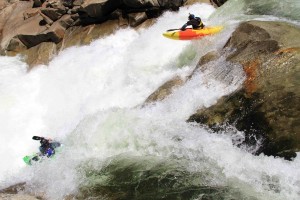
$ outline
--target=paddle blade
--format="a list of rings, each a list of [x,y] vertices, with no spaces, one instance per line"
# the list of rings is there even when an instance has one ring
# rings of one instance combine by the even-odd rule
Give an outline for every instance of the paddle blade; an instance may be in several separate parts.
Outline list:
[[[31,157],[30,156],[26,156],[22,158],[24,159],[23,160],[27,165],[31,165]]]
[[[35,140],[40,140],[44,137],[34,136],[33,136],[32,139]]]

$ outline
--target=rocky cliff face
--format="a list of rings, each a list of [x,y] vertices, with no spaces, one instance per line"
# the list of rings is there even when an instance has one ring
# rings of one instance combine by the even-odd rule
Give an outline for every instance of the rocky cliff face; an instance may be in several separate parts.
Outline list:
[[[148,1],[134,0],[130,1],[124,0],[38,0],[18,0],[12,1],[0,0],[0,55],[15,55],[19,53],[25,55],[27,63],[31,66],[39,64],[46,64],[56,52],[66,47],[74,45],[74,41],[69,38],[74,36],[74,30],[78,32],[83,39],[86,29],[93,30],[96,35],[101,37],[112,32],[118,28],[127,26],[136,27],[147,21],[158,16],[166,9],[176,10],[186,2],[186,0],[179,0],[175,1],[167,0],[146,0]],[[84,40],[93,39],[93,35],[88,37]],[[80,42],[85,45],[88,41]],[[35,58],[38,53],[39,58]]]
[[[300,149],[300,118],[300,86],[300,29],[290,24],[282,22],[272,22],[253,21],[241,23],[233,33],[225,47],[217,52],[210,52],[201,58],[196,68],[189,78],[193,76],[199,70],[205,70],[205,64],[217,59],[222,55],[227,55],[227,61],[237,64],[243,68],[246,78],[242,87],[233,93],[220,99],[216,104],[208,108],[200,109],[187,120],[189,122],[197,122],[206,125],[216,131],[221,131],[229,125],[236,127],[236,129],[245,133],[245,140],[237,142],[238,145],[251,151],[257,155],[263,153],[270,156],[278,156],[290,160],[294,158]],[[178,87],[184,83],[182,80],[179,85],[175,78],[162,86],[147,99],[146,103],[153,102],[161,100],[167,96],[174,87]]]
[[[245,132],[246,136],[245,141],[240,145],[249,147],[254,146],[258,147],[256,154],[265,153],[263,154],[283,157],[290,160],[297,155],[294,153],[300,150],[300,134],[299,130],[300,92],[299,86],[300,68],[300,29],[289,24],[281,22],[267,22],[253,21],[241,24],[232,35],[225,47],[234,50],[227,58],[228,61],[240,64],[243,68],[246,75],[246,79],[242,88],[232,94],[226,96],[219,100],[217,104],[207,108],[198,110],[195,114],[190,117],[188,121],[195,121],[199,123],[206,124],[215,130],[220,130],[223,124],[230,124],[235,126],[239,130]],[[201,63],[196,67],[201,68]]]

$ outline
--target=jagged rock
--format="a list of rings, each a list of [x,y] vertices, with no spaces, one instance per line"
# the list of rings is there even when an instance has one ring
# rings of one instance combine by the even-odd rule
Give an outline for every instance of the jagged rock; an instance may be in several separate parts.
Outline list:
[[[201,71],[205,71],[206,69],[206,67],[202,67],[206,64],[214,60],[215,60],[220,57],[220,53],[216,51],[211,51],[213,52],[208,52],[207,54],[200,58],[200,59],[196,67],[193,71],[190,77],[197,71],[199,70],[199,67]]]
[[[0,192],[0,199],[7,200],[41,200],[39,197],[35,197],[30,195],[23,194],[25,195],[21,194],[1,194]]]
[[[3,34],[3,30],[6,24],[6,23],[14,9],[16,5],[16,4],[7,5],[9,4],[5,1],[2,5],[5,7],[2,9],[1,8],[0,17],[0,49],[1,55],[7,45],[8,40],[9,40],[8,36]],[[7,38],[5,42],[2,41],[6,36]]]
[[[83,4],[84,0],[74,0],[73,2],[73,6],[81,6],[79,5]]]
[[[161,7],[165,9],[170,9],[168,8],[175,10],[176,10],[183,4],[188,0],[158,0],[158,2],[160,6]]]
[[[77,26],[75,25],[75,21],[77,21],[80,17],[78,13],[70,15],[74,22],[73,23],[74,26]]]
[[[42,7],[41,12],[48,17],[53,21],[56,21],[57,20],[66,13],[66,10],[64,9],[48,8],[43,8]]]
[[[49,26],[53,24],[53,20],[51,19],[47,16],[40,11],[42,10],[37,11],[39,12],[39,14],[43,19],[44,20],[40,22],[39,25],[43,25],[41,26],[48,24],[46,25],[50,25]]]
[[[39,7],[41,7],[44,1],[42,0],[33,0],[34,4],[33,5],[34,8]]]
[[[144,104],[154,103],[154,102],[163,100],[164,99],[171,94],[174,89],[184,84],[185,81],[181,78],[181,77],[177,76],[172,79],[168,81],[161,86],[153,93],[147,98]]]
[[[70,15],[65,15],[53,23],[47,30],[34,34],[22,34],[18,35],[18,37],[23,44],[30,48],[43,42],[47,42],[51,41],[55,43],[59,43],[63,38],[65,34],[66,29],[70,27],[73,23],[74,21]]]
[[[129,23],[131,27],[135,27],[141,24],[148,19],[148,18],[145,12],[142,12],[138,13],[134,13],[128,14]]]
[[[68,19],[64,21],[60,21],[60,20],[53,23],[53,25],[46,31],[43,33],[47,35],[49,39],[44,41],[51,41],[55,43],[56,43],[60,42],[63,38],[65,34],[66,28],[67,27],[69,27],[68,22],[68,20],[72,20],[70,16],[66,16],[68,17]]]
[[[299,130],[300,126],[299,120],[300,112],[300,92],[299,88],[300,66],[300,29],[292,25],[281,22],[266,22],[252,21],[241,24],[232,35],[225,47],[236,50],[228,56],[227,60],[234,63],[238,63],[243,67],[246,77],[243,87],[232,94],[224,97],[219,100],[216,105],[198,110],[195,114],[190,117],[188,121],[195,121],[199,123],[206,124],[215,130],[220,130],[224,124],[230,124],[235,126],[239,130],[244,132],[246,137],[244,142],[239,145],[246,146],[250,148],[259,145],[258,150],[254,152],[257,154],[263,153],[267,155],[279,156],[289,160],[296,156],[295,152],[300,151],[300,134]]]
[[[211,3],[210,0],[188,0],[183,4],[186,5],[192,5],[196,3],[205,3],[210,4]]]
[[[66,29],[68,29],[73,24],[75,20],[78,16],[72,15],[73,16],[69,15],[64,15],[64,16],[60,18],[58,22],[60,22],[58,23]]]
[[[0,193],[15,194],[16,194],[20,191],[23,191],[25,187],[26,183],[25,182],[21,182],[21,183],[16,184],[6,188],[0,190]]]
[[[39,34],[43,32],[48,29],[47,28],[46,26],[37,26],[37,24],[38,24],[44,20],[42,16],[38,15],[35,16],[30,18],[29,17],[26,21],[25,19],[24,22],[23,26],[19,27],[17,33],[18,33],[18,37],[23,44],[29,48],[34,46],[44,41],[46,41],[49,39],[43,34]]]
[[[86,13],[88,16],[96,19],[101,20],[115,10],[121,5],[121,0],[85,0],[83,4],[81,6],[81,11]]]
[[[52,42],[44,42],[31,48],[21,52],[21,56],[22,54],[25,58],[26,63],[29,65],[29,69],[27,70],[30,70],[35,66],[42,64],[48,64],[51,59],[57,54],[57,44],[56,44]]]
[[[7,51],[19,52],[26,50],[27,47],[17,38],[17,36],[13,38],[12,38],[9,43],[7,47],[6,48]]]
[[[137,8],[154,7],[158,7],[160,6],[158,2],[158,0],[123,0],[123,3],[126,7],[131,8]]]
[[[7,188],[0,190],[0,199],[7,200],[40,200],[43,198],[39,196],[37,197],[32,195],[26,194],[17,194],[20,192],[24,191],[26,183],[24,182],[23,182],[11,186]]]
[[[66,31],[65,36],[61,43],[61,50],[72,46],[80,45],[84,45],[88,44],[92,41],[97,38],[106,36],[113,33],[119,26],[119,21],[117,20],[110,20],[103,23],[99,24],[90,25],[82,27],[81,26],[75,27],[71,27]]]
[[[47,8],[49,8],[62,9],[63,11],[64,7],[62,0],[46,0],[42,5],[42,7]],[[69,2],[68,0],[67,2]]]
[[[212,3],[219,7],[223,5],[227,0],[210,0]]]
[[[6,48],[12,38],[21,33],[26,32],[32,32],[32,30],[37,30],[37,29],[41,30],[44,28],[38,27],[33,27],[34,21],[39,19],[35,17],[34,17],[24,20],[23,12],[32,7],[34,2],[20,1],[9,5],[9,6],[5,7],[0,14],[0,26],[1,39],[1,48],[4,49]]]
[[[32,8],[28,9],[23,13],[24,19],[27,19],[34,16],[39,14],[39,10],[41,9],[38,8]]]
[[[80,10],[80,6],[74,6],[73,8],[69,10],[71,14],[78,14],[79,10]]]
[[[72,26],[86,26],[92,24],[104,23],[108,20],[118,21],[118,27],[123,27],[130,26],[138,28],[147,26],[147,24],[152,24],[153,20],[148,19],[157,17],[161,14],[163,9],[173,8],[183,4],[186,1],[149,0],[145,1],[137,0],[130,1],[124,0],[77,0],[73,1],[65,0],[42,0],[10,1],[10,5],[6,0],[0,0],[0,6],[6,6],[0,13],[0,53],[3,55],[14,55],[18,52],[25,50],[24,46],[31,48],[44,42],[53,42],[57,44],[64,38],[67,29]],[[113,30],[101,30],[98,35],[110,32]],[[93,37],[86,37],[96,39]]]
[[[74,0],[61,0],[62,5],[66,7],[72,8],[74,5]]]

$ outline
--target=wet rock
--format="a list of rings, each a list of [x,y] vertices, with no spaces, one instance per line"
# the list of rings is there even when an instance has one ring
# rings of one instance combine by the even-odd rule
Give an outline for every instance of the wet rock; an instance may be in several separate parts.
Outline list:
[[[25,182],[21,182],[21,183],[16,184],[6,188],[0,190],[0,193],[14,194],[18,194],[17,193],[24,190],[25,188],[26,183]]]
[[[213,4],[219,7],[223,5],[227,0],[210,0]]]
[[[171,94],[174,89],[184,84],[184,80],[181,78],[177,76],[172,79],[168,81],[161,86],[153,93],[146,99],[145,104],[152,103],[158,101],[160,101],[164,99]]]
[[[217,131],[221,129],[225,123],[233,125],[240,131],[244,131],[246,138],[240,145],[249,149],[255,149],[255,154],[263,153],[267,155],[278,156],[290,160],[297,155],[294,153],[300,150],[300,92],[299,88],[300,66],[300,29],[287,23],[279,22],[268,22],[252,21],[241,24],[232,35],[224,48],[234,49],[234,51],[228,55],[227,60],[231,62],[240,64],[244,70],[246,78],[242,88],[231,94],[222,98],[214,105],[209,108],[204,108],[199,110],[187,120],[205,124]]]
[[[211,171],[206,170],[194,172],[187,171],[182,161],[167,159],[161,159],[149,156],[138,157],[125,154],[116,156],[110,159],[109,163],[105,164],[103,168],[93,168],[86,166],[86,182],[80,186],[76,199],[82,200],[90,198],[95,199],[101,199],[104,197],[108,199],[129,199],[133,200],[150,199],[196,199],[200,197],[203,199],[247,199],[239,190],[230,187],[215,185],[211,186],[207,183],[218,180],[223,180],[224,176],[221,172],[211,161],[207,160],[203,161],[203,166]],[[256,200],[256,198],[251,199]]]
[[[113,33],[118,27],[119,29],[119,21],[117,20],[110,20],[103,23],[99,24],[90,25],[82,27],[82,26],[71,27],[67,30],[63,39],[59,44],[61,46],[60,50],[73,46],[85,45],[90,43],[92,41],[97,38],[106,36]]]
[[[40,65],[44,65],[48,64],[51,59],[56,55],[57,55],[58,49],[58,45],[52,42],[43,42],[43,43],[21,52],[20,54],[24,56],[24,60],[25,60],[29,67],[28,70],[30,70],[35,66]]]
[[[19,40],[17,36],[13,38],[12,38],[9,43],[7,47],[6,48],[7,51],[16,52],[16,53],[18,52],[22,52],[20,51],[26,50],[26,46]]]
[[[11,186],[4,189],[0,190],[0,199],[7,200],[39,200],[43,199],[43,198],[39,196],[39,197],[34,196],[29,194],[18,194],[21,193],[24,191],[26,184],[27,183],[23,182]]]
[[[204,3],[211,4],[210,0],[188,0],[183,4],[186,5],[192,5],[196,3]]]

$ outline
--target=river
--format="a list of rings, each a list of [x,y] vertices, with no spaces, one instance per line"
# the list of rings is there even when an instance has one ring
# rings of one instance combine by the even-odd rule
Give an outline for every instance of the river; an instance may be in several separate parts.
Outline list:
[[[0,172],[0,189],[21,182],[26,182],[26,191],[35,194],[42,194],[49,199],[62,199],[67,195],[77,194],[79,199],[94,197],[98,199],[237,199],[254,200],[283,199],[295,200],[300,198],[300,161],[299,154],[292,162],[262,155],[254,156],[246,149],[237,148],[233,143],[238,138],[243,138],[243,133],[235,130],[230,126],[225,133],[214,133],[202,125],[185,122],[197,109],[212,105],[221,97],[237,89],[243,83],[244,75],[239,66],[227,62],[222,58],[210,64],[205,71],[198,73],[183,86],[176,89],[168,98],[154,104],[143,105],[146,98],[165,82],[176,76],[185,77],[193,71],[199,59],[209,51],[223,47],[239,22],[254,19],[260,20],[285,21],[299,26],[299,0],[276,1],[272,0],[267,3],[246,0],[240,1],[232,0],[217,10],[209,4],[198,4],[188,7],[183,7],[177,12],[165,12],[152,26],[142,30],[122,29],[107,37],[95,40],[90,45],[69,48],[61,52],[46,66],[41,65],[27,72],[28,67],[21,56],[13,57],[0,56],[0,130],[1,138],[0,155],[1,159]],[[219,34],[196,41],[175,41],[163,37],[162,32],[167,29],[181,27],[187,19],[188,13],[199,15],[207,26],[223,24],[225,29]],[[62,142],[63,146],[62,151],[53,158],[29,167],[24,164],[22,157],[37,151],[39,143],[31,139],[33,135],[49,137]]]

